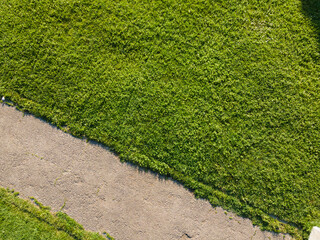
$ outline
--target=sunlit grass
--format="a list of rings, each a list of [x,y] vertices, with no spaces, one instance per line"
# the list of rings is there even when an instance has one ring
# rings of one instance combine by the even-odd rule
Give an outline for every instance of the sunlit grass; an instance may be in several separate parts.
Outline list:
[[[195,192],[197,196],[207,198],[214,205],[220,205],[250,218],[265,229],[295,234],[306,238],[312,226],[320,223],[320,176],[319,172],[320,126],[320,66],[318,30],[312,19],[306,15],[299,0],[238,1],[180,0],[153,1],[53,0],[40,1],[24,0],[2,0],[0,4],[0,93],[27,110],[78,136],[84,136],[106,144],[120,154],[121,158],[154,170],[177,179]]]

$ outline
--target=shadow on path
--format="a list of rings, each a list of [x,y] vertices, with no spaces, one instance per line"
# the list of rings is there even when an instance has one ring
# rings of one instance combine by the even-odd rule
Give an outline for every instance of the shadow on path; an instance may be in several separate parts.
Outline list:
[[[311,19],[314,26],[315,26],[317,35],[318,35],[318,41],[320,46],[320,0],[301,0],[302,4],[302,9],[305,14]]]

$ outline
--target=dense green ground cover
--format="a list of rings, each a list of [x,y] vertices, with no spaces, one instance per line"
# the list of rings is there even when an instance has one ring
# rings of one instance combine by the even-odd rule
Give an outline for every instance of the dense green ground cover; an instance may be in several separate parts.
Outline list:
[[[28,201],[18,198],[16,193],[12,192],[0,187],[0,239],[10,240],[21,239],[51,239],[49,240],[57,239],[72,240],[70,239],[85,240],[105,240],[107,239],[96,233],[86,232],[83,227],[65,214],[61,212],[54,214],[50,213],[49,208],[45,207],[35,200],[39,207],[37,207]]]
[[[154,0],[142,1],[120,0],[115,1],[103,0],[0,0],[0,93],[27,110],[78,136],[84,136],[106,144],[120,154],[121,158],[136,163],[177,179],[195,192],[197,196],[207,198],[214,205],[219,205],[251,218],[253,222],[269,230],[287,232],[306,238],[311,227],[320,223],[320,176],[319,171],[320,127],[319,0],[248,0],[244,1],[228,0]]]

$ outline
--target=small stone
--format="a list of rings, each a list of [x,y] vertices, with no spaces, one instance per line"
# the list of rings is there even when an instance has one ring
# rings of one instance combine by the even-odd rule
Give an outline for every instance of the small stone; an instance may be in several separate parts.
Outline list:
[[[309,237],[309,240],[320,240],[320,228],[315,226],[312,228],[312,229],[311,233]]]

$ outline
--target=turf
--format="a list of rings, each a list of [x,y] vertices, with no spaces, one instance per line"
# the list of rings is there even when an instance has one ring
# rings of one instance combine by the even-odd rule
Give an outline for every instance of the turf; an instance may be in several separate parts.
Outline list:
[[[195,192],[198,197],[207,198],[214,205],[219,205],[250,218],[264,229],[289,233],[299,238],[306,238],[313,225],[320,225],[320,176],[319,172],[320,126],[320,55],[319,50],[320,4],[319,0],[248,0],[244,1],[228,0],[165,0],[161,1],[101,0],[1,0],[0,5],[0,93],[24,109],[44,118],[68,132],[104,143],[120,154],[122,160],[130,161],[176,179]]]
[[[51,239],[49,240],[58,239],[69,240],[73,239],[82,240],[103,240],[107,239],[98,234],[85,231],[82,226],[77,223],[64,213],[60,212],[53,214],[49,211],[49,208],[44,206],[36,200],[34,199],[35,203],[40,207],[37,207],[30,202],[19,198],[17,193],[0,187],[0,239],[12,240],[15,239]],[[113,239],[108,235],[109,239]]]

